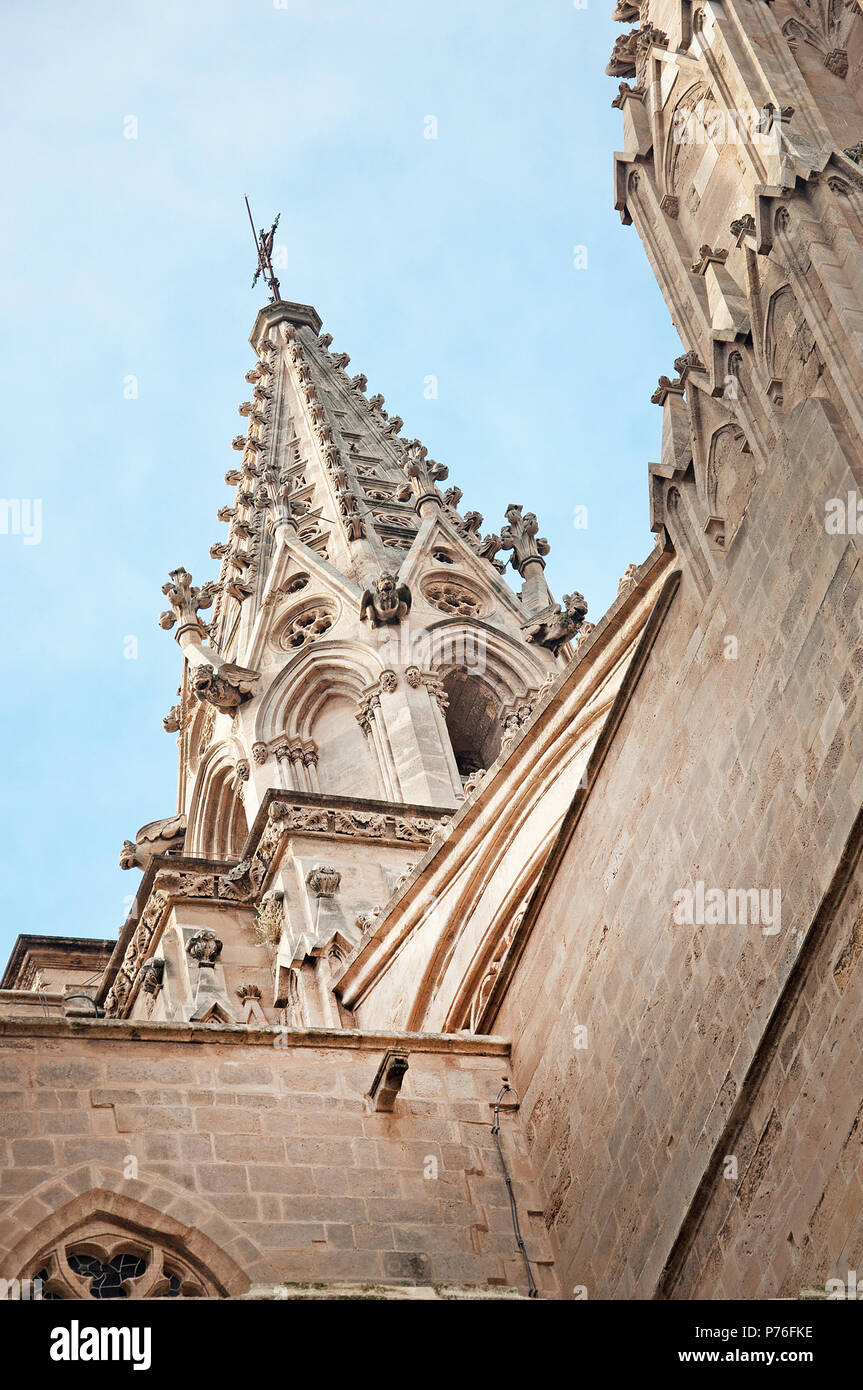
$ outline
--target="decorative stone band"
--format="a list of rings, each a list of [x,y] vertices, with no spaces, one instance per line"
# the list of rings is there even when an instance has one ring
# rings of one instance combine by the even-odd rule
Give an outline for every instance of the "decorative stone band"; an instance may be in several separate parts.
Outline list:
[[[293,799],[270,803],[270,814],[274,823],[283,827],[285,832],[317,834],[364,839],[393,844],[429,844],[443,812],[431,811],[431,815],[399,814],[384,810],[377,811],[321,806],[296,805]]]
[[[143,969],[159,941],[169,912],[175,901],[198,900],[243,904],[252,907],[259,904],[280,861],[290,835],[317,835],[394,844],[429,845],[437,825],[448,813],[446,808],[404,806],[395,809],[390,803],[352,800],[299,793],[286,796],[273,789],[266,794],[247,843],[247,858],[235,865],[175,857],[168,859],[156,856],[145,873],[136,902],[137,915],[126,920],[96,1003],[103,1003],[106,1017],[126,1018],[144,981]]]

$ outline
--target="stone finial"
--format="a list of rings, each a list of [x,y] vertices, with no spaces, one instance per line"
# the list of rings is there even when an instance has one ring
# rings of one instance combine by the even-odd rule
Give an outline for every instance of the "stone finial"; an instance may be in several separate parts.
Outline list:
[[[627,565],[623,576],[619,579],[618,592],[618,596],[625,592],[634,585],[638,567],[634,562]]]
[[[448,476],[448,467],[427,457],[427,450],[417,439],[406,443],[399,465],[409,481],[397,494],[398,500],[406,500],[413,496],[415,500],[416,510],[422,515],[432,505],[440,507],[442,500],[435,486],[436,482],[445,480]]]
[[[651,403],[663,406],[669,394],[683,396],[685,392],[685,384],[680,378],[672,379],[665,375],[661,375],[657,386],[650,398]]]
[[[171,606],[170,610],[160,614],[158,621],[160,627],[168,631],[177,624],[176,640],[182,645],[184,636],[189,640],[205,635],[205,626],[197,616],[198,610],[208,608],[212,605],[216,591],[216,585],[210,581],[199,587],[192,586],[192,575],[181,566],[170,573],[169,582],[161,587]]]
[[[727,249],[718,248],[714,249],[708,244],[704,244],[699,249],[698,259],[692,263],[691,270],[693,274],[704,275],[710,264],[724,265],[727,259],[728,253]]]
[[[506,516],[509,524],[500,531],[500,548],[513,551],[510,561],[513,567],[524,577],[526,567],[536,564],[544,568],[544,556],[550,552],[550,545],[546,539],[538,536],[538,524],[536,516],[531,511],[523,515],[521,504],[511,504],[507,507]]]
[[[259,510],[268,509],[270,513],[268,520],[269,528],[275,539],[280,530],[284,528],[289,536],[298,534],[300,521],[310,510],[309,503],[293,495],[294,490],[292,480],[286,472],[279,472],[274,469],[269,469],[264,473],[262,483],[255,496],[255,507]]]
[[[404,584],[399,585],[395,575],[389,572],[382,572],[364,592],[361,599],[359,616],[361,621],[367,618],[373,628],[382,625],[399,624],[411,609],[412,598],[409,587]]]
[[[324,865],[317,865],[306,875],[306,883],[313,895],[317,898],[333,898],[340,887],[341,873],[332,866]]]
[[[203,929],[194,933],[187,945],[187,953],[198,962],[200,968],[214,968],[222,949],[223,943],[211,930]]]
[[[750,213],[745,213],[743,216],[734,220],[730,224],[730,232],[735,237],[737,245],[740,246],[744,237],[748,235],[754,236],[756,232],[756,226],[754,216]]]
[[[695,350],[691,349],[674,359],[674,367],[680,377],[681,385],[685,385],[685,376],[689,371],[706,372],[706,367]]]

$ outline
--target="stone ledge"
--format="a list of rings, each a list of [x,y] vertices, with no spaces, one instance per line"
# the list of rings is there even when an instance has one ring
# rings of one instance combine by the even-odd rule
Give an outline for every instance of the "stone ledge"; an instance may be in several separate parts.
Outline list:
[[[390,1284],[333,1282],[329,1283],[295,1283],[271,1285],[254,1285],[241,1297],[241,1301],[251,1300],[276,1301],[337,1301],[352,1300],[375,1301],[532,1301],[513,1287],[499,1286],[419,1285],[396,1285]]]
[[[391,1047],[405,1047],[412,1052],[494,1056],[509,1057],[510,1044],[508,1039],[493,1035],[421,1033],[315,1028],[299,1030],[283,1029],[276,1025],[252,1028],[247,1025],[200,1024],[102,1019],[40,1018],[0,1017],[0,1037],[47,1037],[92,1039],[100,1041],[211,1043],[226,1046],[264,1046],[284,1051],[294,1048],[338,1048],[366,1051],[377,1051]]]

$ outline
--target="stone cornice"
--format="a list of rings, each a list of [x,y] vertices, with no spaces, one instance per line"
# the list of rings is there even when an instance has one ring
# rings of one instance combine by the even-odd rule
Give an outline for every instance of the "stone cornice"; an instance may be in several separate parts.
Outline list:
[[[98,1043],[122,1041],[133,1043],[144,1042],[211,1044],[223,1046],[259,1046],[272,1048],[278,1043],[279,1050],[291,1048],[333,1048],[376,1052],[391,1047],[401,1047],[413,1052],[509,1057],[510,1040],[493,1035],[417,1033],[380,1030],[332,1029],[325,1028],[287,1029],[276,1026],[256,1027],[228,1024],[155,1022],[106,1019],[79,1020],[40,1017],[31,1019],[13,1018],[0,1019],[0,1038],[29,1038],[84,1039]]]
[[[41,935],[21,934],[16,939],[0,984],[0,990],[28,990],[36,973],[40,966],[99,970],[114,946],[113,940]]]
[[[132,910],[122,929],[96,998],[110,1016],[124,1016],[134,1003],[142,966],[155,949],[172,906],[177,902],[198,901],[251,909],[259,903],[281,860],[283,846],[290,835],[342,837],[392,844],[428,844],[437,825],[453,808],[439,808],[293,792],[270,788],[266,793],[237,864],[179,857],[154,857],[147,869]]]

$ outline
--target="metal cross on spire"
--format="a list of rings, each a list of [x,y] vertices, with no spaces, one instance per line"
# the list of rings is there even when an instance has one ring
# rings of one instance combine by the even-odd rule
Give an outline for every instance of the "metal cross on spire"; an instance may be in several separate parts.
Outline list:
[[[276,303],[281,301],[279,282],[275,275],[272,263],[272,256],[274,237],[279,222],[280,214],[276,218],[269,232],[265,233],[263,229],[256,233],[248,198],[246,195],[245,201],[256,245],[258,260],[258,266],[252,282],[252,289],[257,283],[258,279],[262,276],[269,289],[272,302]]]

